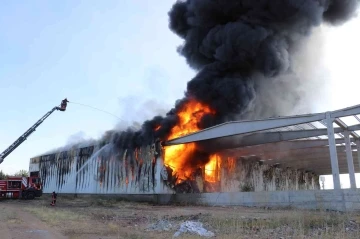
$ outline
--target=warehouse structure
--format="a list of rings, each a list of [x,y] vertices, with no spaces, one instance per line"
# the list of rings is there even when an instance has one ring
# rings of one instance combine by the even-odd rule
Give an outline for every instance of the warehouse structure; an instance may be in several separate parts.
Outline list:
[[[321,198],[321,205],[331,209],[351,209],[360,207],[352,202],[345,204],[348,200],[360,200],[360,196],[357,192],[340,190],[339,173],[349,173],[351,188],[356,189],[355,172],[359,172],[360,160],[359,150],[360,144],[358,132],[360,128],[360,105],[348,108],[330,112],[248,121],[228,122],[162,143],[158,142],[135,150],[119,149],[110,144],[104,145],[91,145],[81,148],[73,148],[67,151],[39,156],[30,160],[30,174],[40,174],[44,182],[45,193],[56,191],[60,193],[81,194],[111,194],[126,197],[136,197],[140,195],[147,200],[159,202],[190,202],[210,204],[259,206],[264,205],[295,206],[313,208],[319,208]],[[194,180],[181,184],[175,184],[171,176],[171,168],[164,163],[162,146],[192,143],[197,141],[197,147],[206,152],[221,155],[223,163],[215,168],[218,173],[214,182],[195,175]],[[319,175],[329,175],[333,175],[335,191],[319,190]],[[236,159],[230,162],[229,158]]]

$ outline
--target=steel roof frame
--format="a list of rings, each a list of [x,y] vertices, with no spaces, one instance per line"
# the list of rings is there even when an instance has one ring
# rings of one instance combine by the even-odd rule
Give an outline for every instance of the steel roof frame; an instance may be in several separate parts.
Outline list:
[[[253,120],[235,121],[223,123],[200,131],[167,141],[164,145],[167,146],[197,142],[200,148],[205,151],[213,152],[218,151],[229,152],[234,151],[242,155],[245,153],[259,153],[262,151],[272,152],[281,151],[292,149],[323,147],[328,150],[330,158],[331,165],[331,173],[333,176],[335,190],[340,188],[339,169],[337,150],[337,143],[345,146],[346,157],[351,186],[352,188],[356,188],[355,177],[355,172],[353,160],[354,155],[351,153],[354,147],[360,152],[360,137],[357,131],[360,131],[360,105],[356,105],[351,107],[321,113],[297,115],[293,116]],[[353,124],[346,123],[348,116],[357,122]],[[308,170],[313,171],[310,162]],[[356,164],[360,166],[360,153],[358,155],[359,164]],[[324,159],[329,158],[324,156],[321,160],[325,163]],[[341,162],[343,163],[343,156],[341,153]],[[343,164],[340,171],[344,172]],[[330,171],[322,170],[325,173],[330,173]],[[334,124],[338,126],[334,128]]]

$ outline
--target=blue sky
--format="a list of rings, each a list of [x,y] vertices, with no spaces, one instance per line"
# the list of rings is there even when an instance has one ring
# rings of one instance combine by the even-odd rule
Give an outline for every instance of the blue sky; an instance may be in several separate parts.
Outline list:
[[[99,108],[117,115],[123,119],[122,126],[134,121],[141,122],[172,107],[175,101],[183,96],[187,82],[196,74],[186,63],[184,58],[178,55],[176,48],[182,43],[181,39],[171,32],[168,27],[168,12],[175,1],[163,0],[152,1],[148,0],[119,0],[97,1],[93,0],[77,1],[59,1],[8,1],[0,7],[0,93],[1,97],[0,106],[1,112],[0,123],[0,152],[7,147],[50,109],[66,97],[71,101],[77,102]],[[317,70],[326,78],[327,83],[320,86],[327,89],[327,94],[320,103],[314,105],[314,111],[322,111],[340,108],[360,103],[356,90],[358,86],[358,63],[360,35],[358,31],[360,24],[359,17],[340,28],[323,27],[321,45],[323,54],[319,57],[322,61]],[[69,104],[67,112],[55,112],[17,149],[0,165],[0,170],[10,173],[23,169],[28,169],[29,158],[64,145],[75,138],[97,138],[105,131],[113,128],[120,123],[117,118],[82,106]]]
[[[30,1],[9,1],[0,8],[0,77],[1,81],[0,90],[1,99],[0,104],[2,111],[0,119],[0,151],[9,145],[50,109],[66,97],[71,101],[82,103],[108,111],[130,122],[134,120],[140,121],[170,108],[176,99],[182,97],[187,81],[195,74],[176,51],[176,47],[181,44],[181,40],[168,29],[168,12],[172,5],[171,1],[162,0],[157,2],[156,6],[148,1],[138,1],[128,0],[99,2],[101,1]],[[71,136],[98,137],[106,130],[114,128],[119,122],[117,118],[85,107],[69,104],[67,112],[54,112],[19,148],[6,158],[0,169],[12,173],[20,169],[28,169],[29,158],[46,151],[66,144]]]

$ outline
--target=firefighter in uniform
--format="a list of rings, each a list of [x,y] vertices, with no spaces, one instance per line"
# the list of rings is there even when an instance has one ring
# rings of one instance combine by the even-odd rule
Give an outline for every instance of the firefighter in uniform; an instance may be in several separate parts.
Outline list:
[[[52,203],[49,205],[54,206],[55,206],[56,202],[57,194],[56,195],[55,191],[53,191],[52,196]]]
[[[62,100],[61,104],[61,108],[64,109],[67,107],[67,103],[69,102],[66,97],[64,100]]]

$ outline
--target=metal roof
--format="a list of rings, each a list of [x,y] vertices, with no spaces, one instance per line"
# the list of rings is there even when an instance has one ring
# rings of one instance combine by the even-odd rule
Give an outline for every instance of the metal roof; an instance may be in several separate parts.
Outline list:
[[[345,134],[349,134],[354,158],[359,160],[354,160],[355,168],[355,172],[360,172],[360,159],[356,151],[357,149],[356,142],[360,142],[360,105],[356,105],[351,107],[329,112],[263,119],[250,121],[238,121],[228,122],[168,141],[164,145],[173,145],[194,142],[198,142],[199,147],[203,150],[210,152],[222,152],[230,155],[253,158],[255,154],[257,159],[267,164],[280,164],[284,167],[288,167],[307,170],[321,175],[328,174],[332,174],[329,152],[329,147],[328,132],[326,122],[327,117],[333,119],[333,124],[336,142],[339,168],[340,173],[348,173],[347,160],[345,150]]]

